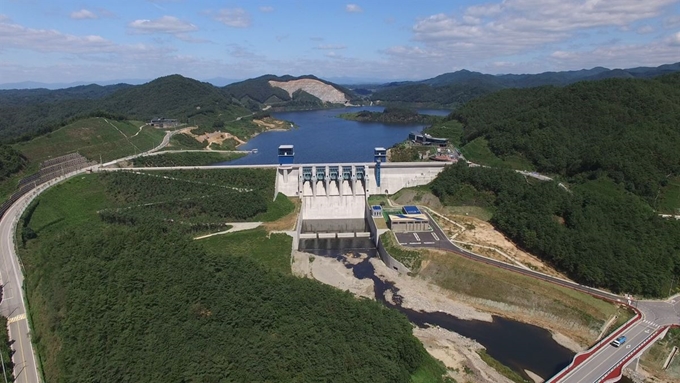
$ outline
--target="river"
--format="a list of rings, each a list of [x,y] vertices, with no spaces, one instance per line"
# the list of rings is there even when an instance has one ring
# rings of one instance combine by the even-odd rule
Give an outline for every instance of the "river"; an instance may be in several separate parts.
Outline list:
[[[444,312],[425,312],[402,307],[399,291],[392,282],[383,280],[376,275],[373,265],[367,259],[357,264],[344,263],[346,268],[351,268],[354,276],[359,279],[372,279],[374,287],[375,299],[389,307],[402,312],[414,325],[421,327],[438,326],[476,341],[485,347],[489,355],[503,364],[511,368],[526,379],[531,381],[525,370],[531,371],[546,379],[553,376],[569,364],[574,356],[573,352],[554,341],[551,334],[548,330],[532,325],[496,316],[489,322],[474,320],[463,320]],[[300,241],[300,249],[320,256],[336,258],[341,261],[348,250],[357,250],[375,257],[377,252],[368,238],[351,238],[347,239],[305,239]],[[385,293],[391,290],[393,303],[385,299]]]
[[[421,131],[426,125],[409,125],[357,122],[341,119],[336,116],[342,113],[357,112],[363,110],[382,112],[383,107],[370,106],[372,107],[352,107],[337,109],[271,113],[274,118],[294,122],[298,127],[285,131],[272,131],[261,133],[238,148],[242,150],[258,149],[258,153],[251,154],[228,163],[231,164],[274,164],[278,162],[277,155],[278,145],[291,144],[295,146],[295,163],[315,163],[372,162],[374,147],[383,147],[388,148],[407,139],[411,131]],[[428,110],[419,110],[419,113],[444,116],[451,112],[446,110]]]

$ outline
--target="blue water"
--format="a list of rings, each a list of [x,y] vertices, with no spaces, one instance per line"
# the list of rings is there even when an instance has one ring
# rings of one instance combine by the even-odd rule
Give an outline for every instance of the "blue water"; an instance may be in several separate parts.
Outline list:
[[[248,155],[237,160],[229,162],[229,164],[273,164],[278,163],[277,153],[279,145],[292,144],[295,148],[295,163],[372,162],[374,147],[383,147],[388,148],[407,139],[411,131],[421,131],[427,125],[403,125],[347,121],[336,116],[342,113],[357,112],[361,110],[382,111],[384,107],[356,107],[307,111],[271,113],[275,118],[294,122],[299,127],[286,131],[263,132],[238,148],[242,150],[258,149],[258,153]],[[418,112],[425,114],[447,116],[451,111],[426,109]]]

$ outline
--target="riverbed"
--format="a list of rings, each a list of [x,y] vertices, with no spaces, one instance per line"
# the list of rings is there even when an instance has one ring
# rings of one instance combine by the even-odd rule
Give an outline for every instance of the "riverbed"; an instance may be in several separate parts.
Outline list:
[[[418,329],[444,331],[447,336],[458,335],[484,347],[489,355],[528,379],[527,370],[545,379],[554,375],[570,362],[574,353],[556,342],[549,331],[536,326],[484,313],[448,298],[446,292],[419,279],[399,274],[385,266],[377,259],[369,241],[357,239],[339,240],[301,240],[301,250],[315,254],[317,260],[313,261],[308,275],[323,282],[379,301],[387,306],[403,313]],[[472,365],[479,361],[474,347],[451,338],[456,348],[468,350],[458,350],[467,359],[463,364]],[[415,334],[426,334],[419,330]]]

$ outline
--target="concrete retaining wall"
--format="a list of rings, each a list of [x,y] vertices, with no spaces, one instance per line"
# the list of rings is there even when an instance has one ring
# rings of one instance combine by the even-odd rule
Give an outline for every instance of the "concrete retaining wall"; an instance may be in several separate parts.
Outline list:
[[[366,199],[365,210],[365,215],[372,238],[375,244],[381,259],[387,266],[401,273],[409,273],[411,270],[395,259],[389,254],[380,240],[380,235],[381,235],[389,230],[378,230],[376,225],[373,220],[370,207]]]
[[[378,240],[377,249],[381,259],[387,266],[393,269],[398,271],[400,273],[410,273],[411,270],[395,259],[389,254],[383,245],[379,237]]]
[[[366,202],[365,196],[308,196],[302,197],[302,204],[304,208],[303,212],[304,214],[303,219],[307,220],[320,219],[329,219],[327,218],[339,219],[364,218],[364,209]]]

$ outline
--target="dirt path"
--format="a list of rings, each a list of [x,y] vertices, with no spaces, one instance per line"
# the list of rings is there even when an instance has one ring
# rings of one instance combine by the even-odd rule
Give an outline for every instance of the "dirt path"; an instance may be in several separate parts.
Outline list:
[[[225,223],[225,225],[233,226],[230,229],[223,231],[195,237],[194,240],[198,240],[228,233],[236,232],[240,231],[249,230],[259,227],[263,222],[235,222],[233,223]]]

